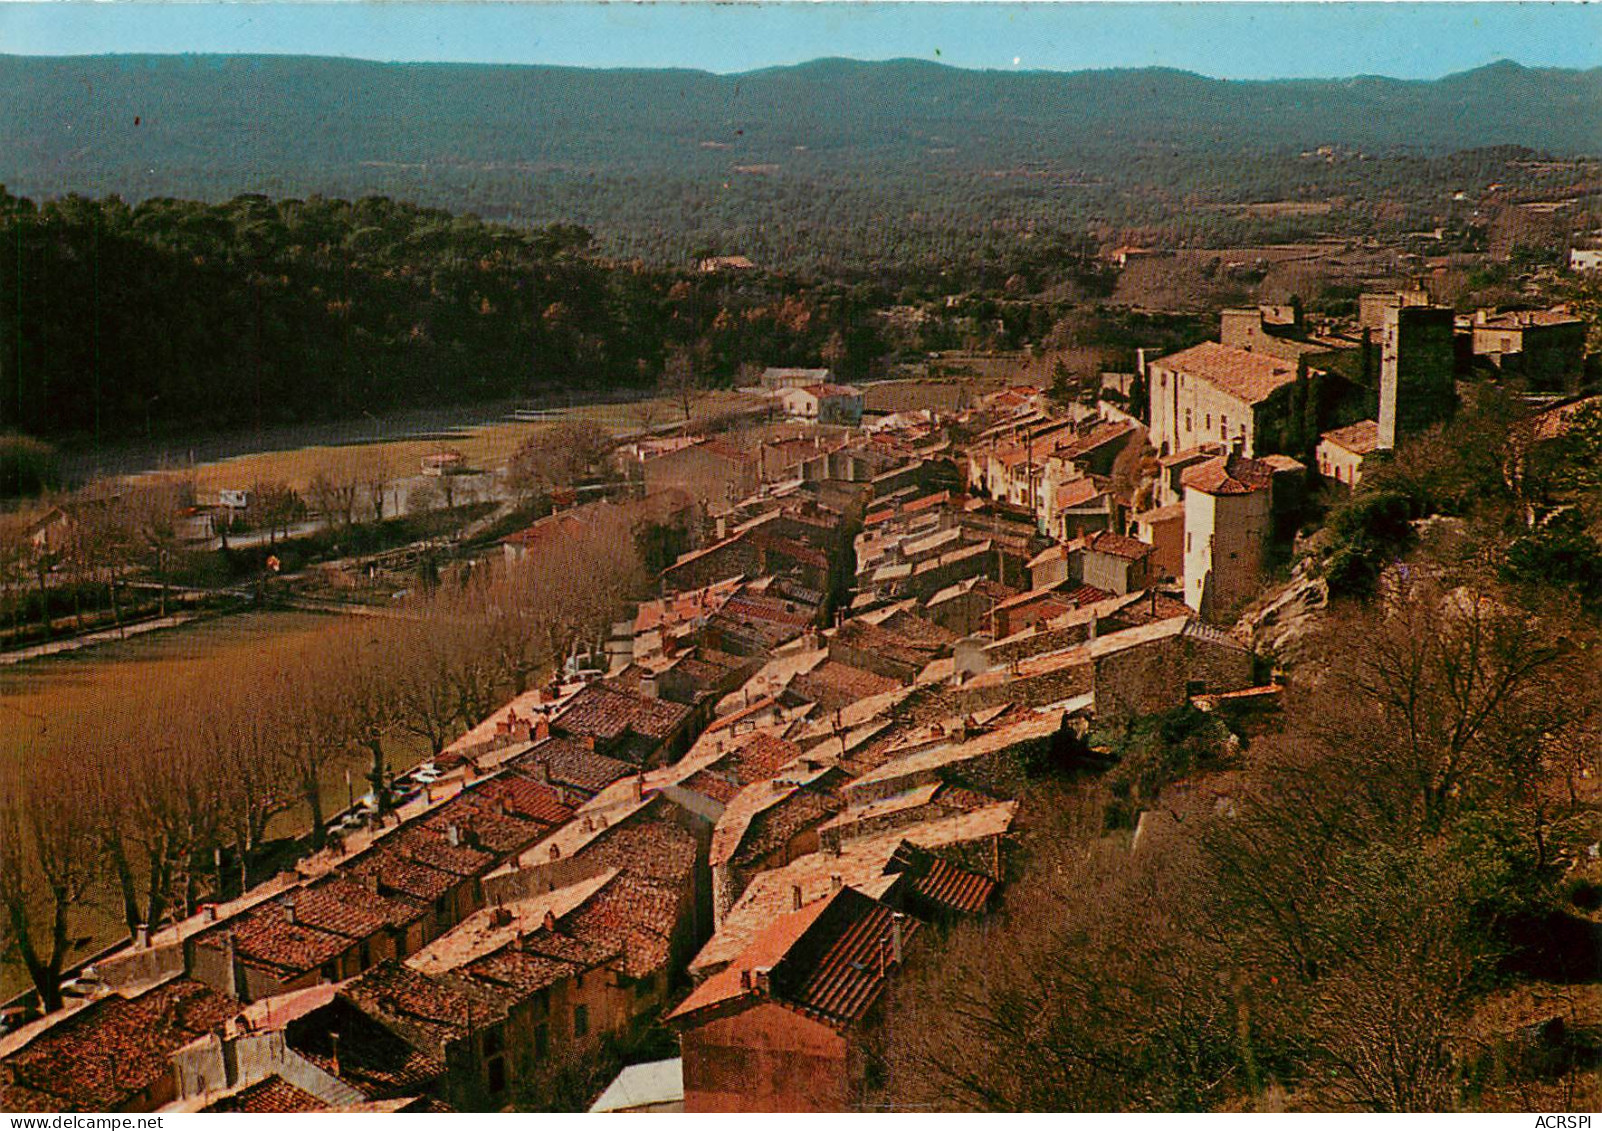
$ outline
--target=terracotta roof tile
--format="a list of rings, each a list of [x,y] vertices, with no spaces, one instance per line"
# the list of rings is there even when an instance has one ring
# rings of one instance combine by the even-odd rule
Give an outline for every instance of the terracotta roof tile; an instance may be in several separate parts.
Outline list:
[[[292,1022],[284,1029],[287,1046],[320,1068],[336,1076],[374,1101],[416,1094],[434,1085],[446,1072],[442,1057],[414,1046],[349,1000],[339,997],[305,1017]],[[337,1040],[337,1073],[334,1065]]]
[[[112,995],[92,1003],[36,1037],[6,1060],[11,1087],[50,1096],[53,1110],[105,1112],[119,1110],[172,1073],[169,1054],[238,1014],[242,1006],[198,982],[179,977],[131,997]]]
[[[1377,449],[1379,444],[1378,423],[1373,420],[1363,420],[1351,425],[1322,433],[1321,438],[1355,454],[1364,455]]]
[[[1236,457],[1217,457],[1186,469],[1181,474],[1181,485],[1214,495],[1243,495],[1271,488],[1272,472],[1266,465],[1254,460]]]
[[[542,771],[550,781],[575,788],[591,794],[599,792],[611,783],[636,773],[636,768],[632,764],[597,753],[582,740],[559,736],[553,736],[541,742],[508,765],[517,774],[540,780]]]
[[[1101,553],[1106,553],[1128,560],[1137,561],[1151,554],[1156,548],[1135,538],[1104,531],[1088,535],[1085,539],[1086,548]]]
[[[871,696],[892,690],[901,685],[898,681],[832,660],[827,660],[810,671],[791,680],[790,687],[799,694],[818,703],[826,711]]]
[[[273,1075],[240,1091],[209,1104],[202,1111],[214,1113],[290,1113],[324,1111],[329,1109],[330,1105],[308,1092],[289,1083],[279,1076]]]
[[[1165,368],[1201,380],[1248,404],[1257,404],[1297,379],[1297,365],[1269,355],[1224,346],[1216,342],[1207,342],[1161,359],[1156,363]]]
[[[555,726],[571,734],[592,735],[598,738],[613,739],[629,730],[649,738],[663,740],[681,726],[690,713],[690,707],[668,701],[631,694],[597,681],[588,685],[573,697],[555,720]]]
[[[740,785],[707,769],[700,769],[679,784],[684,788],[726,805],[741,789]]]
[[[355,941],[352,937],[309,926],[293,919],[284,901],[276,900],[262,904],[197,938],[194,945],[210,950],[226,950],[231,940],[239,959],[248,966],[266,967],[285,972],[298,973],[316,969],[350,951]],[[298,908],[299,889],[292,893]]]

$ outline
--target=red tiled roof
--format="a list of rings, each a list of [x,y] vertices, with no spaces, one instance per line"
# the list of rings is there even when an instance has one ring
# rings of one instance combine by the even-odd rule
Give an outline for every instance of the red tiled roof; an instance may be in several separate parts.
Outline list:
[[[1077,607],[1084,607],[1111,598],[1114,594],[1094,586],[1088,585],[1081,585],[1065,593],[1067,600]]]
[[[1243,495],[1270,488],[1272,480],[1272,470],[1258,461],[1242,458],[1217,457],[1206,462],[1185,469],[1181,476],[1182,486],[1199,490],[1212,495]]]
[[[817,703],[825,709],[830,710],[901,686],[899,681],[832,660],[827,660],[810,671],[795,678],[789,685],[795,692]]]
[[[803,628],[811,624],[816,616],[815,610],[810,610],[790,602],[755,594],[743,593],[727,601],[721,611],[723,615],[739,620],[763,620],[794,627]]]
[[[601,869],[616,867],[631,875],[677,884],[682,883],[693,874],[697,852],[696,838],[693,834],[669,820],[658,815],[654,806],[648,808],[608,827],[580,851],[579,856]]]
[[[388,891],[429,905],[442,897],[463,881],[463,876],[415,862],[401,852],[391,849],[386,840],[359,856],[343,869],[344,874],[356,880],[377,882],[380,892]]]
[[[541,764],[550,781],[577,788],[593,795],[612,783],[636,772],[636,767],[627,762],[599,754],[580,739],[552,736],[538,744],[509,764],[514,772],[539,780]]]
[[[753,464],[757,461],[754,455],[723,440],[715,437],[706,440],[688,450],[699,451],[705,451],[725,459],[746,464]]]
[[[284,902],[275,900],[255,907],[232,921],[197,938],[196,945],[211,950],[226,950],[231,940],[239,959],[248,966],[266,966],[293,973],[317,969],[350,950],[355,940],[351,937],[316,928],[293,920]],[[299,890],[293,893],[298,902]]]
[[[113,995],[96,1001],[51,1028],[6,1059],[4,1067],[14,1089],[26,1089],[49,1096],[54,1110],[116,1112],[171,1074],[170,1054],[241,1012],[240,1004],[195,981],[180,977],[132,997]],[[7,1104],[19,1097],[8,1095]]]
[[[1365,455],[1377,449],[1379,444],[1378,423],[1373,420],[1363,420],[1351,425],[1322,433],[1321,438],[1355,454]]]
[[[913,881],[914,890],[924,898],[965,914],[976,914],[985,908],[996,886],[990,878],[956,866],[938,857],[933,857],[925,873]]]
[[[750,734],[730,753],[717,761],[718,766],[727,765],[734,770],[742,785],[771,778],[801,754],[801,749],[795,744],[765,732],[759,731]]]
[[[561,958],[525,951],[518,943],[514,942],[466,965],[457,972],[511,992],[514,1001],[554,985],[584,970],[584,965]]]
[[[838,904],[856,904],[843,929],[817,960],[793,994],[794,1001],[839,1022],[854,1021],[863,1015],[882,989],[893,968],[889,966],[890,938],[896,913],[884,904],[863,897],[853,900],[848,897],[834,902]],[[918,922],[908,917],[902,917],[903,946]]]
[[[220,1113],[291,1113],[325,1111],[332,1105],[289,1083],[279,1076],[273,1075],[236,1093],[218,1100],[204,1108],[203,1112]]]
[[[1100,424],[1085,435],[1064,443],[1058,447],[1057,454],[1069,459],[1081,458],[1090,454],[1103,446],[1128,437],[1135,430],[1135,426],[1125,421],[1115,421]]]
[[[898,916],[891,908],[846,886],[834,893],[774,920],[728,967],[709,978],[669,1016],[686,1024],[699,1011],[740,1001],[770,998],[841,1028],[861,1018],[876,999],[895,968],[892,962],[892,934],[899,920],[903,947],[919,926],[916,919]],[[760,986],[761,972],[766,971],[767,989]]]
[[[1158,363],[1161,367],[1204,381],[1223,392],[1249,404],[1259,403],[1297,378],[1297,365],[1272,356],[1224,346],[1216,342],[1207,342],[1163,358]]]
[[[439,1079],[446,1069],[442,1057],[413,1045],[359,1008],[354,1002],[337,997],[323,1007],[285,1027],[287,1045],[304,1058],[375,1100],[418,1094]],[[338,1043],[337,1073],[334,1054],[336,1038]]]
[[[668,701],[631,694],[598,682],[589,684],[576,694],[555,718],[555,726],[570,733],[608,739],[618,737],[626,730],[658,740],[667,739],[690,714],[690,707]]]
[[[591,940],[614,951],[621,950],[623,974],[637,978],[649,975],[667,967],[684,900],[681,885],[654,880],[625,872],[562,920],[562,927],[577,937]]]
[[[430,1053],[442,1052],[446,1042],[463,1038],[474,1028],[498,1020],[499,1000],[473,984],[472,980],[447,976],[431,977],[393,960],[385,960],[343,986],[339,996],[390,1028],[409,1043]]]
[[[740,790],[740,786],[706,769],[700,769],[680,783],[682,787],[726,805]]]
[[[1136,562],[1152,553],[1156,547],[1131,537],[1103,531],[1090,534],[1085,538],[1086,548],[1101,553],[1105,553]]]
[[[1060,510],[1083,505],[1106,493],[1106,488],[1098,483],[1095,477],[1088,476],[1068,482],[1057,488],[1055,499],[1055,507]]]

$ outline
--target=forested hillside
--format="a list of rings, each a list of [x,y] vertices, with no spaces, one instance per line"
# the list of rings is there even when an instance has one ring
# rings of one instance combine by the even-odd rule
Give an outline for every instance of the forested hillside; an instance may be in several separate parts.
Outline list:
[[[966,71],[910,60],[869,64],[833,59],[740,75],[534,67],[398,64],[292,57],[132,57],[0,58],[0,181],[22,194],[117,193],[134,200],[169,194],[215,200],[253,191],[273,196],[383,194],[529,225],[568,221],[589,227],[609,254],[682,262],[698,251],[741,252],[790,270],[1002,258],[1035,233],[1175,223],[1178,238],[1239,239],[1301,234],[1311,229],[1363,231],[1418,222],[1452,192],[1506,179],[1505,154],[1449,160],[1452,151],[1512,145],[1559,154],[1595,154],[1602,111],[1602,71],[1530,70],[1506,63],[1428,83],[1369,78],[1333,81],[1227,82],[1169,70],[1010,73]],[[1248,220],[1208,206],[1286,198],[1335,202],[1316,223]],[[1328,146],[1333,159],[1307,153]]]
[[[862,374],[880,346],[865,315],[884,295],[749,277],[734,279],[612,266],[586,255],[589,233],[569,225],[517,230],[380,198],[273,201],[250,195],[215,205],[161,198],[137,204],[72,196],[40,205],[0,192],[0,430],[105,439],[355,416],[362,412],[574,390],[647,386],[659,379],[667,359],[679,356],[678,374],[704,384],[727,382],[743,359],[830,362],[847,374]]]

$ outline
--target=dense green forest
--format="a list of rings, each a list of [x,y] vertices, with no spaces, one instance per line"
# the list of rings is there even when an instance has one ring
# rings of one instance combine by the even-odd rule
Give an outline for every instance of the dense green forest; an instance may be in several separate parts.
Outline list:
[[[117,193],[128,199],[381,194],[529,226],[569,221],[591,230],[605,255],[681,265],[701,251],[744,253],[767,267],[827,274],[1001,263],[1032,252],[1034,243],[1095,231],[1114,237],[1160,225],[1173,242],[1227,244],[1336,232],[1375,236],[1450,219],[1456,192],[1473,199],[1494,182],[1566,190],[1582,179],[1573,168],[1537,169],[1521,158],[1597,153],[1602,71],[1533,70],[1505,63],[1428,83],[1373,79],[1233,83],[1162,69],[1058,74],[965,71],[911,60],[875,63],[830,60],[745,74],[384,63],[309,58],[127,56],[59,59],[0,57],[0,181],[29,196]],[[1228,205],[1275,199],[1329,203],[1319,215],[1243,216]]]
[[[808,286],[758,275],[718,276],[610,265],[587,254],[590,234],[569,224],[521,230],[380,198],[283,200],[247,195],[216,205],[159,198],[138,204],[73,196],[41,204],[0,191],[0,426],[37,435],[105,438],[344,417],[386,408],[535,395],[543,392],[650,386],[676,354],[694,380],[711,385],[732,379],[742,361],[831,363],[848,375],[863,375],[883,348],[869,314],[889,296],[871,287]]]

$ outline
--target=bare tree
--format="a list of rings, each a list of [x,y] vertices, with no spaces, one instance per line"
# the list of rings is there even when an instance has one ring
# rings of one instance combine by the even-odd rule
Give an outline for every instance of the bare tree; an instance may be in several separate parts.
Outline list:
[[[79,917],[100,874],[98,848],[82,798],[82,782],[58,766],[32,766],[31,781],[0,801],[0,906],[4,912],[5,944],[19,956],[46,1013],[62,1007],[61,980],[68,958],[78,944]]]
[[[322,515],[325,522],[331,529],[337,526],[346,527],[353,525],[361,488],[361,482],[358,476],[325,467],[316,473],[307,485],[307,494],[312,506]]]

